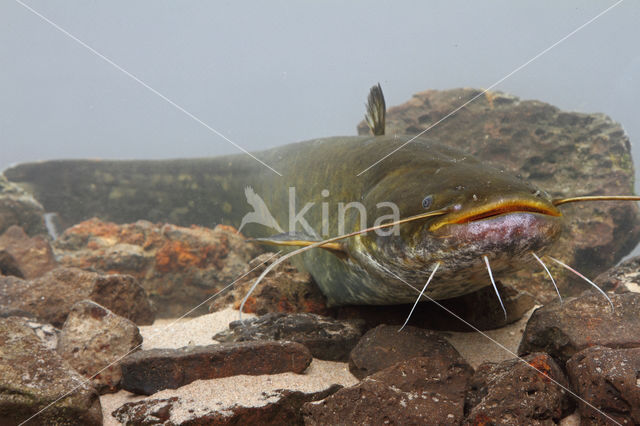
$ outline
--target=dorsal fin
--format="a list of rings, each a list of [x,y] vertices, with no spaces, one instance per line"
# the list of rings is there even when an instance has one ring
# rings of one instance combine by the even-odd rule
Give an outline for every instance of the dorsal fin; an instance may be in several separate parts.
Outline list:
[[[379,83],[371,87],[368,99],[367,108],[367,112],[365,115],[365,120],[374,136],[385,135],[385,128],[386,106],[383,93]]]

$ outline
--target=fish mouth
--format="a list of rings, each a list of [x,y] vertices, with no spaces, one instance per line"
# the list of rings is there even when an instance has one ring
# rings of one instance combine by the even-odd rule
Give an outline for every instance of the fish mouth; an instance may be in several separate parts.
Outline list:
[[[563,214],[554,206],[539,200],[510,199],[512,200],[502,200],[490,203],[474,208],[458,211],[448,214],[442,219],[434,223],[429,226],[429,231],[434,231],[449,224],[464,224],[507,214],[520,213],[535,213],[550,216],[559,217]]]

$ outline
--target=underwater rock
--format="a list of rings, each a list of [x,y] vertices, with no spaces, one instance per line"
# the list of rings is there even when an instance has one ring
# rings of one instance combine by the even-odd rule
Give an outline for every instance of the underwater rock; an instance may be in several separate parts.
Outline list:
[[[470,389],[467,395],[467,406],[469,411],[464,424],[475,425],[481,424],[538,425],[555,424],[571,412],[572,404],[568,393],[554,381],[568,389],[568,382],[561,368],[549,355],[542,353],[533,353],[521,359],[512,359],[497,363],[485,363],[479,366],[470,382]]]
[[[33,330],[36,335],[42,342],[46,348],[52,350],[56,350],[58,344],[59,336],[61,331],[50,324],[42,323],[36,321],[30,320],[27,317],[24,324]]]
[[[62,326],[73,305],[80,300],[89,299],[109,309],[115,313],[140,324],[149,324],[153,322],[154,312],[143,290],[132,277],[124,275],[103,275],[74,268],[59,267],[38,278],[31,280],[24,280],[14,277],[0,277],[0,311],[25,311],[35,316],[58,327]]]
[[[402,361],[367,377],[356,385],[342,389],[322,401],[304,404],[303,413],[306,425],[347,424],[457,424],[463,419],[466,388],[473,371],[469,365],[458,359],[439,356],[433,357],[429,355]]]
[[[475,292],[454,298],[432,302],[419,302],[412,314],[408,324],[421,328],[436,330],[459,331],[473,331],[469,324],[478,329],[483,330],[495,329],[514,322],[523,317],[536,304],[533,296],[526,292],[503,286],[500,281],[495,281],[508,315],[505,319],[500,303],[492,286],[485,287]],[[361,319],[365,321],[367,329],[383,324],[400,326],[404,323],[413,305],[393,305],[391,306],[344,306],[336,309],[337,317],[341,319]],[[451,312],[461,317],[456,318]]]
[[[398,326],[381,325],[365,333],[351,352],[349,359],[349,369],[354,376],[361,379],[399,362],[416,357],[428,357],[434,361],[442,358],[453,364],[466,364],[458,352],[440,333],[432,331],[409,326],[400,331]]]
[[[299,343],[290,342],[257,341],[253,342],[225,343],[205,346],[195,346],[176,349],[155,349],[139,351],[130,355],[122,361],[122,388],[135,393],[149,395],[164,389],[175,389],[197,380],[219,378],[242,374],[251,375],[274,374],[290,371],[301,374],[311,363],[312,357],[308,349]]]
[[[612,291],[618,293],[626,292],[632,290],[637,292],[640,291],[640,255],[632,258],[628,259],[613,267],[596,277],[593,281],[601,288],[606,291]]]
[[[234,321],[229,324],[229,329],[213,336],[214,340],[221,342],[231,342],[265,340],[285,340],[301,343],[309,349],[314,358],[333,361],[346,361],[351,351],[363,334],[363,321],[341,321],[330,318],[308,313],[288,314],[280,313],[271,313],[260,317],[239,321]]]
[[[483,95],[481,90],[468,88],[441,91],[431,90],[417,93],[406,103],[390,108],[386,115],[387,134],[415,135],[431,126],[474,97],[479,97],[428,131],[425,136],[439,139],[448,145],[462,150],[533,183],[558,198],[578,195],[633,194],[634,172],[629,139],[621,125],[603,114],[588,114],[563,111],[549,104],[533,100],[521,100],[515,96],[498,92],[488,92]],[[548,252],[590,277],[596,276],[615,264],[640,241],[640,218],[637,203],[621,202],[603,202],[561,206],[568,225],[558,243]],[[555,291],[542,267],[534,266],[530,270],[511,276],[499,276],[505,285],[523,288],[544,304],[556,298]],[[571,275],[549,261],[549,267],[564,295],[577,295],[586,288],[582,285],[570,286]],[[358,134],[369,134],[368,127],[362,121],[358,126]]]
[[[37,235],[33,237],[29,237],[21,227],[15,225],[8,228],[0,237],[0,251],[5,253],[13,259],[13,268],[18,269],[3,275],[13,275],[22,278],[29,279],[39,277],[58,266],[50,246],[48,240],[41,235]]]
[[[57,348],[58,353],[81,374],[91,381],[93,385],[100,393],[117,392],[122,375],[119,360],[128,354],[138,349],[142,343],[142,338],[136,325],[130,321],[89,300],[83,300],[73,306],[62,328]]]
[[[567,372],[573,387],[579,396],[611,418],[620,424],[640,424],[640,387],[638,383],[640,371],[640,348],[624,349],[612,349],[604,347],[595,346],[583,350],[574,355],[567,363]],[[583,402],[577,402],[584,424],[610,424],[613,422]]]
[[[28,236],[32,236],[40,234],[46,235],[47,231],[43,217],[45,212],[42,206],[33,196],[17,185],[8,181],[4,175],[0,172],[0,234],[4,233],[9,227],[16,225],[24,229]]]
[[[290,262],[286,261],[279,265],[264,278],[248,299],[244,307],[244,312],[262,315],[273,312],[305,312],[323,315],[328,315],[333,311],[326,307],[326,299],[309,274],[295,268]],[[264,253],[251,260],[249,264],[249,273],[238,280],[232,290],[213,300],[209,307],[211,313],[225,308],[231,304],[238,310],[243,299],[255,281],[268,265],[277,260],[273,253]]]
[[[315,360],[307,381],[298,380],[298,375],[291,373],[257,376],[240,376],[210,380],[199,380],[174,390],[165,390],[138,401],[126,403],[113,412],[113,416],[121,423],[129,425],[171,424],[208,425],[303,425],[301,406],[306,402],[322,399],[343,387],[326,376],[330,369],[323,368],[324,362]]]
[[[219,225],[214,230],[198,226],[186,227],[155,224],[145,221],[122,225],[98,220],[94,218],[67,229],[54,244],[54,250],[61,264],[81,268],[90,268],[100,272],[129,274],[137,278],[158,310],[158,317],[180,317],[235,280],[247,270],[247,263],[261,251],[258,246],[248,242],[233,228]],[[206,313],[206,306],[189,313],[193,315]]]
[[[563,364],[579,351],[587,347],[597,345],[613,348],[623,348],[640,347],[640,293],[609,294],[614,307],[613,313],[608,302],[600,293],[587,292],[582,296],[565,299],[564,303],[554,302],[535,310],[528,322],[518,350],[519,355],[535,352],[546,352]]]
[[[98,393],[65,361],[53,350],[48,348],[25,322],[25,319],[15,318],[0,319],[0,424],[12,425],[21,423],[42,410],[29,424],[86,425],[102,425],[102,414]]]
[[[19,278],[23,278],[23,274],[20,268],[18,261],[10,254],[6,251],[0,248],[0,275],[9,276],[14,276]]]

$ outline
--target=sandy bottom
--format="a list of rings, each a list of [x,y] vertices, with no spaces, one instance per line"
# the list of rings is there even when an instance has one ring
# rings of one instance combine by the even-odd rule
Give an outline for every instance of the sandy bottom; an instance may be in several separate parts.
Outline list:
[[[528,320],[533,312],[539,306],[536,306],[529,311],[518,321],[498,329],[478,332],[443,332],[448,341],[453,345],[467,362],[475,369],[484,362],[499,362],[516,357],[519,344],[521,340]]]
[[[295,389],[308,392],[324,389],[333,384],[349,386],[359,381],[350,374],[346,363],[324,361],[314,359],[308,370],[303,374],[286,373],[274,375],[252,376],[239,376],[194,382],[177,390],[167,390],[154,394],[151,398],[172,396],[179,394],[190,401],[185,409],[204,410],[208,407],[215,406],[223,409],[231,404],[247,406],[264,403],[264,392],[268,393],[276,389]],[[143,349],[162,348],[177,348],[190,345],[203,345],[214,344],[213,335],[226,329],[229,323],[238,319],[238,311],[228,308],[222,311],[194,318],[175,320],[160,319],[152,325],[139,327],[144,340]],[[474,368],[487,361],[498,362],[515,357],[526,324],[533,309],[518,321],[500,329],[481,332],[447,332],[443,333],[449,341]],[[114,394],[101,395],[101,401],[105,425],[116,425],[120,424],[110,414],[124,403],[141,400],[147,397],[131,394],[125,390]],[[575,425],[575,417],[563,420],[563,425]],[[176,415],[182,410],[177,406]],[[244,319],[252,316],[243,314]]]

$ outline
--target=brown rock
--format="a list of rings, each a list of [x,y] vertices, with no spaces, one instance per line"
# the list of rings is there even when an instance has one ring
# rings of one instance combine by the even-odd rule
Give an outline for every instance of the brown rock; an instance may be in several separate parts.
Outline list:
[[[303,413],[306,425],[345,424],[459,424],[463,419],[466,387],[473,372],[472,368],[462,360],[437,356],[419,357],[397,363],[366,378],[357,385],[340,390],[331,396],[319,402],[304,404]]]
[[[602,114],[587,114],[563,111],[546,103],[533,100],[521,100],[514,96],[498,92],[488,92],[482,96],[481,90],[467,88],[442,91],[430,90],[416,94],[406,103],[389,109],[386,116],[387,134],[415,135],[431,126],[474,97],[479,97],[428,131],[428,136],[445,141],[447,145],[463,150],[497,167],[519,175],[558,198],[579,195],[614,194],[632,194],[634,175],[629,139],[621,125]],[[590,277],[596,276],[615,264],[637,244],[640,237],[639,210],[635,203],[621,202],[568,204],[562,208],[568,227],[550,253]],[[558,297],[542,268],[536,265],[529,271],[524,271],[511,277],[499,276],[505,285],[519,287],[534,295],[544,304]],[[556,265],[548,264],[564,295],[578,294],[585,289],[583,284],[570,285],[573,276]],[[368,130],[363,122],[359,124],[359,134],[367,134]]]
[[[258,341],[254,342],[226,343],[215,345],[187,347],[178,349],[155,349],[136,352],[122,361],[122,388],[136,393],[149,395],[163,389],[175,389],[197,380],[211,379],[243,374],[251,375],[274,374],[290,371],[301,374],[310,364],[312,357],[308,349],[299,343],[284,342]]]
[[[142,336],[134,323],[89,300],[85,300],[77,303],[73,306],[64,324],[58,342],[57,351],[66,360],[81,374],[90,380],[99,393],[114,392],[118,390],[122,374],[119,360],[131,353],[139,349],[142,343]]]
[[[137,282],[129,277],[122,275],[116,275],[108,277],[74,268],[64,268],[60,267],[40,277],[29,281],[11,277],[0,277],[0,311],[9,311],[16,310],[29,312],[37,317],[58,327],[62,326],[73,304],[81,300],[90,299],[95,296],[96,302],[104,306],[121,316],[145,324],[152,324],[154,313],[152,307]]]
[[[20,278],[24,278],[18,262],[12,255],[5,250],[0,250],[0,275],[10,276],[14,276]]]
[[[279,265],[264,278],[248,299],[242,311],[259,315],[276,312],[284,312],[288,313],[305,312],[328,316],[332,312],[326,305],[326,299],[309,274],[296,269],[290,262],[286,261]],[[217,311],[225,308],[232,303],[236,310],[255,281],[268,265],[277,260],[273,253],[264,253],[251,260],[249,264],[250,273],[238,280],[231,291],[226,293],[222,296],[214,299],[209,308],[211,312]]]
[[[463,331],[474,331],[468,324],[478,329],[485,330],[498,328],[518,320],[534,306],[535,298],[529,294],[511,287],[503,286],[499,280],[496,284],[508,314],[506,319],[494,290],[492,286],[485,287],[475,292],[458,297],[435,302],[419,302],[412,314],[409,323],[414,326],[434,330]],[[402,326],[411,310],[413,305],[394,305],[392,306],[347,306],[337,308],[337,317],[343,319],[363,319],[368,329],[382,324]],[[452,312],[461,318],[455,317]]]
[[[478,367],[470,383],[470,389],[467,395],[467,405],[470,409],[464,424],[539,425],[554,424],[571,412],[572,406],[569,396],[567,380],[558,364],[547,354],[537,353],[526,356],[523,360],[513,359],[497,363],[485,363]]]
[[[584,423],[605,425],[615,422],[622,424],[640,424],[640,389],[638,383],[640,372],[640,348],[624,349],[613,349],[595,346],[583,350],[574,355],[567,363],[567,372],[573,387],[582,398],[592,405],[592,407],[579,400],[578,406]]]
[[[139,325],[150,325],[154,323],[156,312],[155,308],[150,302],[144,289],[133,276],[122,274],[108,274],[104,275],[98,275],[95,280],[88,298],[93,301],[108,308],[115,313]]]
[[[4,251],[8,255],[14,260],[14,267],[18,269],[19,273],[11,273],[17,277],[29,279],[41,276],[57,266],[51,247],[47,239],[40,235],[29,237],[22,228],[14,225],[5,231],[0,237],[0,251]]]
[[[615,308],[611,313],[611,307],[603,296],[594,292],[575,298],[564,299],[564,303],[554,302],[534,311],[528,322],[518,350],[519,355],[534,352],[546,352],[563,363],[580,350],[590,346],[598,345],[613,348],[621,348],[640,347],[640,293],[609,294]]]
[[[67,229],[54,244],[54,249],[62,265],[84,268],[91,268],[99,272],[129,274],[138,280],[158,309],[158,315],[164,317],[179,317],[203,302],[246,272],[248,261],[262,251],[259,247],[246,241],[234,228],[220,225],[213,229],[195,226],[185,227],[155,224],[145,221],[122,225],[91,219]],[[206,305],[193,311],[189,315],[206,314]]]
[[[43,217],[44,211],[43,206],[24,190],[17,185],[8,181],[4,175],[0,172],[0,234],[4,233],[9,227],[16,225],[24,229],[27,234],[31,236],[39,234],[46,235],[47,233]]]
[[[97,392],[65,361],[54,351],[47,348],[23,319],[17,318],[0,319],[0,424],[5,425],[15,425],[32,418],[29,423],[47,425],[102,425],[102,416],[100,403]]]
[[[604,272],[594,279],[594,282],[600,286],[604,291],[612,291],[617,293],[628,292],[630,287],[637,289],[640,285],[640,255],[626,260]]]
[[[464,363],[459,353],[446,339],[436,332],[407,326],[401,332],[397,326],[380,325],[366,333],[351,352],[349,359],[349,368],[352,374],[361,379],[399,362],[416,357],[428,357],[436,359],[441,357],[456,363]]]
[[[241,321],[234,321],[229,324],[229,329],[213,336],[213,339],[219,342],[231,342],[265,340],[284,340],[297,342],[307,346],[314,358],[335,361],[347,361],[350,352],[363,334],[363,323],[359,321],[341,321],[330,318],[308,313],[291,314],[277,313],[271,313],[260,317]]]

